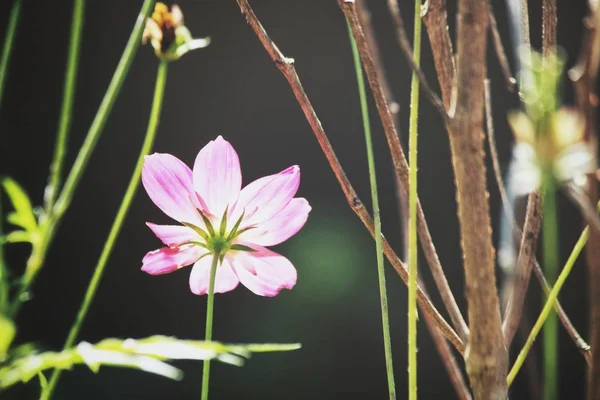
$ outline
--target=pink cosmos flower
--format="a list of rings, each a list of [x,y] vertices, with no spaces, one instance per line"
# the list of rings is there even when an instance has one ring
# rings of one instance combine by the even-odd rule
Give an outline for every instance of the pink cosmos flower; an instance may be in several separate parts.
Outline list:
[[[209,142],[198,154],[192,171],[188,166],[172,155],[155,153],[146,157],[142,172],[142,183],[151,200],[167,215],[182,225],[165,225],[147,224],[157,237],[167,246],[150,252],[142,260],[142,270],[153,275],[165,274],[193,264],[189,282],[193,294],[202,295],[208,293],[210,269],[213,256],[218,254],[219,260],[215,281],[215,293],[223,293],[233,290],[240,282],[255,294],[266,296],[276,296],[282,288],[291,289],[296,283],[297,273],[291,262],[286,258],[266,248],[283,242],[298,232],[305,223],[311,208],[305,198],[294,198],[300,182],[300,170],[298,166],[292,166],[279,173],[258,179],[243,188],[239,158],[232,145],[220,136],[216,140]]]

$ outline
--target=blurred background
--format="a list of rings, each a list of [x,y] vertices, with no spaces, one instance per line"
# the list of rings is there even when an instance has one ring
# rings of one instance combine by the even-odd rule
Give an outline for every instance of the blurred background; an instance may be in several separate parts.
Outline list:
[[[172,153],[191,166],[198,151],[220,133],[235,146],[241,159],[244,184],[297,163],[301,167],[302,180],[298,195],[307,198],[314,208],[303,231],[274,250],[286,255],[298,269],[298,286],[273,298],[258,298],[242,286],[227,295],[217,295],[214,338],[227,342],[301,342],[301,351],[255,355],[241,368],[214,363],[211,387],[212,399],[383,399],[387,396],[374,243],[348,205],[288,85],[246,23],[234,0],[181,0],[186,24],[195,37],[211,36],[212,44],[206,49],[194,51],[170,66],[163,112],[154,151]],[[60,349],[74,318],[131,173],[145,132],[158,62],[150,46],[140,48],[121,93],[32,293],[34,298],[25,304],[18,318],[19,342],[35,341],[44,349]],[[19,180],[37,204],[41,203],[57,128],[72,8],[72,1],[28,2],[24,3],[0,118],[0,173]],[[366,156],[354,69],[343,15],[334,0],[256,0],[251,2],[264,27],[286,56],[295,58],[297,71],[344,168],[362,200],[370,207]],[[188,290],[189,268],[165,276],[150,276],[140,271],[142,256],[161,245],[144,222],[169,222],[141,189],[138,193],[79,339],[94,342],[106,337],[143,337],[156,334],[198,339],[203,338],[206,297],[197,297]],[[140,7],[141,1],[91,0],[87,2],[81,59],[67,165],[74,160],[115,68]],[[438,115],[426,100],[422,100],[419,128],[419,193],[442,264],[462,310],[466,309],[452,173],[447,136]],[[103,368],[97,376],[83,366],[64,374],[55,399],[191,399],[200,397],[201,362],[180,362],[186,376],[180,383],[137,371]],[[400,108],[402,139],[407,144],[410,72],[396,41],[385,1],[368,0],[389,81]],[[370,98],[384,234],[401,254],[403,238],[389,153],[374,105]],[[399,399],[407,392],[406,287],[391,267],[387,269],[393,349]],[[422,399],[452,399],[456,396],[422,319],[419,325],[419,394]],[[506,111],[519,106],[516,95],[507,91],[495,54],[489,50],[489,75],[492,81],[495,123],[503,169],[508,165],[512,140],[505,120]],[[562,398],[576,399],[584,397],[585,361],[561,327],[560,378]],[[581,45],[585,0],[558,1],[558,37],[572,66]],[[578,330],[587,338],[586,265],[580,260],[559,297]],[[581,230],[581,220],[573,205],[561,198],[561,257],[565,260]],[[538,399],[539,353],[535,347],[530,363],[513,385],[511,399]],[[527,331],[540,310],[541,291],[532,278],[527,305]],[[35,399],[39,389],[36,380],[0,395],[2,399]],[[541,45],[540,0],[530,2],[532,45]],[[427,36],[424,31],[422,66],[435,90],[439,92]],[[500,219],[499,194],[489,168],[488,173],[495,241]],[[15,275],[21,272],[29,248],[12,245],[7,253]],[[493,1],[503,43],[509,48],[505,3]],[[447,316],[435,291],[424,259],[419,265],[437,308]],[[4,35],[12,0],[0,0],[0,35]],[[412,32],[413,2],[400,3],[408,32]],[[451,35],[455,26],[455,1],[448,1]],[[513,359],[523,342],[523,330],[512,346]],[[572,89],[565,85],[565,103],[573,102]]]

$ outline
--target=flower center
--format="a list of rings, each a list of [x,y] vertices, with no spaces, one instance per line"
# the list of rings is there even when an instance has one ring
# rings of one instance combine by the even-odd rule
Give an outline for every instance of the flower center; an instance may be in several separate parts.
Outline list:
[[[231,248],[231,241],[225,237],[220,235],[216,235],[208,238],[206,245],[207,248],[211,253],[219,255],[224,254]]]

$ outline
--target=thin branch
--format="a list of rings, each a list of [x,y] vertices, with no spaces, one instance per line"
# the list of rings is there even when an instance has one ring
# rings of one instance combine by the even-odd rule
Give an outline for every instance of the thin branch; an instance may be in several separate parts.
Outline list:
[[[401,133],[399,121],[398,121],[400,106],[395,99],[388,80],[384,65],[371,21],[371,14],[367,6],[367,1],[361,0],[356,3],[357,11],[359,17],[370,49],[371,47],[374,64],[377,71],[387,104],[392,114],[395,127],[400,137]],[[403,251],[399,255],[402,259],[408,252],[407,248],[408,242],[408,210],[407,195],[402,187],[402,183],[397,174],[394,174],[396,188],[395,193],[397,198],[400,217],[400,224],[402,228],[403,236]]]
[[[407,161],[394,126],[393,119],[387,106],[370,51],[357,15],[354,2],[348,2],[340,1],[340,5],[351,27],[354,38],[357,44],[363,65],[382,123],[396,172],[403,184],[405,191],[408,187],[409,178]],[[420,203],[417,206],[419,237],[438,289],[459,336],[464,340],[468,337],[468,329],[452,293],[434,248]]]
[[[309,123],[339,183],[350,206],[373,237],[374,233],[374,226],[372,218],[357,195],[346,175],[312,106],[302,86],[293,64],[293,59],[285,57],[270,38],[254,13],[247,0],[236,0],[242,13],[269,55],[287,80]],[[434,321],[435,325],[449,342],[463,355],[465,349],[463,342],[453,329],[449,325],[437,310],[430,300],[419,287],[417,291],[418,302],[423,312]],[[405,283],[408,281],[408,273],[405,265],[397,256],[387,240],[383,237],[384,254]]]
[[[501,196],[503,206],[511,225],[516,241],[521,242],[523,235],[515,220],[512,210],[512,205],[508,197],[499,164],[493,125],[491,109],[491,102],[487,103],[486,108],[488,127],[488,141],[493,164],[495,177]],[[575,328],[558,300],[556,300],[555,309],[564,328],[586,360],[589,365],[591,362],[591,354],[590,347],[582,338]],[[541,267],[535,258],[532,261],[533,272],[545,292],[549,293],[550,288],[543,274]],[[486,97],[491,99],[488,92],[488,88],[486,92]],[[507,339],[506,343],[511,343]]]
[[[434,58],[434,62],[438,79],[441,89],[443,102],[447,110],[452,110],[455,99],[455,84],[456,74],[454,56],[452,44],[448,31],[447,14],[445,0],[427,0],[423,8],[422,18],[427,30]]]
[[[517,82],[516,79],[512,76],[506,53],[502,43],[501,37],[497,25],[497,23],[491,1],[489,3],[490,31],[492,35],[493,43],[496,54],[506,82],[507,87],[510,92],[515,92]]]
[[[514,273],[512,293],[508,303],[503,324],[503,329],[504,339],[508,348],[511,344],[521,319],[524,301],[531,274],[532,266],[535,260],[535,253],[541,225],[541,204],[540,197],[538,192],[533,192],[529,196],[525,220],[516,269]]]
[[[456,108],[449,129],[450,144],[457,192],[458,212],[464,263],[468,317],[471,333],[469,339],[466,366],[474,396],[478,399],[499,399],[507,397],[506,377],[508,361],[508,353],[503,339],[499,297],[497,291],[495,271],[495,252],[492,240],[492,233],[486,177],[485,156],[483,137],[484,83],[487,74],[486,57],[489,9],[487,3],[479,0],[459,0],[457,22],[457,81]]]
[[[413,58],[413,50],[408,39],[406,31],[397,0],[388,0],[388,7],[393,18],[396,30],[396,36],[400,46],[412,70],[417,76],[424,92],[428,99],[440,114],[446,123],[448,122],[449,116],[440,98],[430,87],[424,74]]]
[[[556,0],[543,0],[542,11],[542,51],[544,56],[548,55],[552,52],[556,51],[557,41],[557,9]]]

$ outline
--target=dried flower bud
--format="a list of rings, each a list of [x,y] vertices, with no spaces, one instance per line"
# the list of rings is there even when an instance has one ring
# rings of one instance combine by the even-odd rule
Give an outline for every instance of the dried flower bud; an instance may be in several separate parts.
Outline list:
[[[176,60],[189,51],[200,48],[206,47],[210,42],[210,38],[193,39],[189,30],[185,27],[184,22],[183,14],[181,10],[177,5],[173,5],[170,10],[164,3],[157,2],[151,17],[147,19],[146,25],[142,37],[142,43],[146,43],[149,41],[159,58],[171,61]]]

